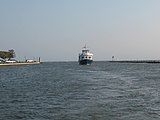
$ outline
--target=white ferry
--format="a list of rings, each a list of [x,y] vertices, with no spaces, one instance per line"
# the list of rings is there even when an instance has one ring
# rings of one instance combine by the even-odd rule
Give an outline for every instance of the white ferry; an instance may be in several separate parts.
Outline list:
[[[79,60],[78,61],[80,65],[90,65],[93,61],[93,54],[88,50],[90,49],[87,49],[86,45],[85,45],[82,50],[82,53],[79,54]]]

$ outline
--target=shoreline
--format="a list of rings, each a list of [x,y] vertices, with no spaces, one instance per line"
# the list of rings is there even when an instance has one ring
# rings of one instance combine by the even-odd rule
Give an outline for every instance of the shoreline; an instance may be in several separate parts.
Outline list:
[[[160,63],[160,60],[124,60],[120,61],[110,61],[108,62],[119,63]]]
[[[25,65],[29,65],[40,64],[42,62],[37,62],[29,63],[23,62],[25,63],[6,63],[0,64],[0,66],[14,66]]]

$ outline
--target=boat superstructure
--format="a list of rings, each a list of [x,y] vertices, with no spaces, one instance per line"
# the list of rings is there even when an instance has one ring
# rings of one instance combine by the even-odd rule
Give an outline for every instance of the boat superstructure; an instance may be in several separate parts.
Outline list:
[[[79,54],[79,60],[78,60],[80,65],[90,65],[93,61],[93,54],[88,50],[90,49],[87,49],[86,45],[85,45],[82,50],[82,53]]]

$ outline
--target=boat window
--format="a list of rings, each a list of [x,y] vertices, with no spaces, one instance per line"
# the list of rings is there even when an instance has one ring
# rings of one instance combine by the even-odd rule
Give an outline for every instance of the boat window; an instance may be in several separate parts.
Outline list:
[[[90,56],[89,58],[91,58]]]
[[[82,52],[86,52],[85,53],[89,52],[89,50],[82,50]]]
[[[82,58],[84,58],[83,56]]]
[[[88,56],[84,57],[87,58],[87,57]]]

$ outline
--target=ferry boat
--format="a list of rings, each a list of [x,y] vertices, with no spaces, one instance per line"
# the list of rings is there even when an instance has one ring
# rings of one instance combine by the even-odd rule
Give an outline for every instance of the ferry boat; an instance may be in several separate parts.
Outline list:
[[[82,50],[82,53],[79,54],[79,60],[78,61],[80,65],[90,65],[93,61],[93,54],[88,50],[90,49],[87,49],[86,45],[85,45]]]

